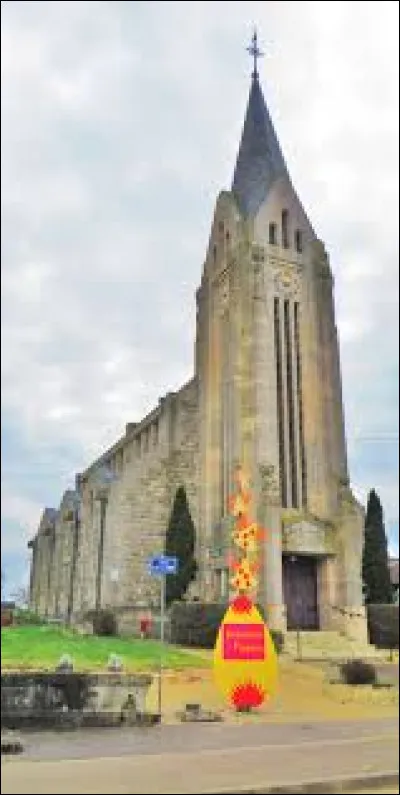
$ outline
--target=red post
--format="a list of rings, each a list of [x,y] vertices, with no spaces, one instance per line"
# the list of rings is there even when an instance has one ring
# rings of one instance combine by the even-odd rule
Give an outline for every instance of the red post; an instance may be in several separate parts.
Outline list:
[[[151,626],[151,618],[148,616],[143,616],[142,618],[141,616],[139,623],[140,635],[142,639],[148,638],[150,636]]]

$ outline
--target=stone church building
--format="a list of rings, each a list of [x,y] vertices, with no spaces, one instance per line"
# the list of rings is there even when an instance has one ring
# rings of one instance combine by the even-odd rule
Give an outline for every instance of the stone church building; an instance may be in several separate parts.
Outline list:
[[[261,547],[258,597],[274,629],[339,630],[360,640],[365,637],[361,574],[364,515],[349,486],[338,341],[334,307],[332,271],[324,245],[318,238],[294,189],[262,92],[255,60],[247,109],[231,189],[218,195],[196,301],[197,309],[194,376],[176,392],[167,392],[141,421],[129,423],[120,439],[76,478],[75,490],[65,492],[58,509],[46,508],[31,546],[31,607],[41,614],[74,620],[90,608],[111,605],[125,617],[138,609],[157,608],[159,583],[148,575],[147,557],[163,550],[166,528],[177,487],[184,485],[197,532],[196,551],[199,570],[190,595],[209,601],[229,599],[227,498],[232,492],[235,464],[242,463],[251,478],[255,517],[268,532]]]

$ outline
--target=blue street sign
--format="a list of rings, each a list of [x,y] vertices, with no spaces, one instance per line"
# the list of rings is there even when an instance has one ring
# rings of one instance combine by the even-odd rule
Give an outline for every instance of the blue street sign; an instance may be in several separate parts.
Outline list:
[[[148,562],[149,573],[154,576],[173,575],[177,573],[178,567],[178,558],[174,557],[167,556],[161,555],[151,557]]]

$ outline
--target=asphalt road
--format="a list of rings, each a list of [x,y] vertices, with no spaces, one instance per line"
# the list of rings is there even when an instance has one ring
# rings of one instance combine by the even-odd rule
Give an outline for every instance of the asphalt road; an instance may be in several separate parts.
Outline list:
[[[234,790],[240,786],[296,784],[304,780],[319,780],[336,776],[361,776],[367,773],[398,771],[398,724],[396,720],[367,722],[229,726],[221,725],[195,725],[163,726],[149,730],[86,731],[67,735],[30,735],[24,757],[3,760],[1,792],[5,795],[67,795],[73,793],[98,794],[141,793],[204,793],[222,787]]]
[[[24,735],[25,752],[24,758],[40,760],[97,758],[136,755],[179,753],[191,753],[200,751],[255,747],[263,745],[301,744],[319,741],[343,740],[398,733],[398,721],[394,719],[385,720],[334,722],[315,722],[271,724],[261,723],[238,725],[191,723],[172,725],[163,725],[146,729],[134,728],[85,730],[81,731],[28,733]]]

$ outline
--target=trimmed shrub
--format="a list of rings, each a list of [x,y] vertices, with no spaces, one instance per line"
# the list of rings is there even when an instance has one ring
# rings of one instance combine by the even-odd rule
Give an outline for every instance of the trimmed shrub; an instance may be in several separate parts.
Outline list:
[[[376,670],[374,665],[361,659],[356,659],[350,660],[341,665],[340,669],[342,680],[345,684],[357,686],[360,685],[375,685],[377,680]]]
[[[109,608],[102,608],[98,610],[92,610],[87,613],[85,617],[86,620],[91,622],[93,627],[93,634],[99,636],[116,636],[118,633],[117,619],[113,610]]]
[[[214,647],[216,640],[220,624],[227,609],[227,605],[219,603],[208,603],[195,602],[191,603],[179,602],[174,602],[171,608],[170,617],[170,632],[171,642],[177,645],[210,649]]]
[[[171,606],[170,617],[170,639],[171,643],[182,646],[212,649],[215,645],[220,626],[229,605],[222,603],[176,602]],[[282,633],[273,631],[270,633],[278,654],[283,650],[284,642],[284,637]],[[257,606],[261,616],[265,618],[263,608]]]
[[[369,642],[378,648],[391,650],[395,649],[399,649],[399,605],[391,604],[372,604],[367,606],[368,631],[369,635]]]
[[[46,619],[38,615],[34,612],[29,609],[19,608],[14,609],[14,624],[21,626],[40,626],[46,624]]]

